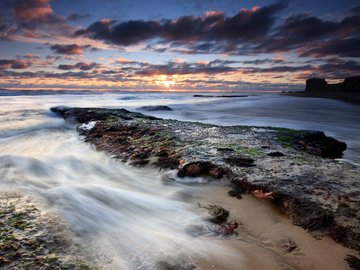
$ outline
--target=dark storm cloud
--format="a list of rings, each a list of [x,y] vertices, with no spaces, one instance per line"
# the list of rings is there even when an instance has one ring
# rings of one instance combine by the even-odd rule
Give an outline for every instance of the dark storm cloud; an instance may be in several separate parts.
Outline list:
[[[360,13],[360,3],[359,5],[353,6],[350,10],[352,13],[357,14],[359,15]]]
[[[52,51],[57,54],[76,55],[84,54],[83,53],[85,48],[90,48],[90,46],[80,46],[76,44],[70,44],[64,45],[60,44],[50,45],[51,52]]]
[[[79,69],[83,71],[87,71],[92,69],[98,66],[98,64],[94,62],[92,63],[79,62],[73,65],[66,64],[62,64],[58,66],[58,69],[63,70],[70,70]]]
[[[203,16],[184,16],[174,20],[165,19],[157,21],[132,20],[124,22],[113,21],[105,19],[94,23],[86,29],[77,31],[75,35],[83,35],[94,39],[103,40],[108,43],[126,46],[136,44],[151,39],[159,39],[163,42],[176,42],[185,43],[203,41],[214,41],[218,40],[237,41],[253,41],[261,38],[268,33],[275,21],[275,15],[280,11],[286,7],[285,2],[278,2],[268,6],[250,9],[242,9],[232,17],[227,17],[221,12],[214,11],[208,12]]]
[[[275,66],[268,68],[249,68],[243,71],[245,73],[274,73],[293,72],[299,72],[303,71],[312,70],[314,67],[310,65],[300,66],[289,66],[285,65],[283,66]]]
[[[116,24],[116,22],[104,19],[100,21],[96,22],[91,25],[85,30],[80,30],[75,33],[77,35],[84,35],[89,37],[93,39],[103,40],[106,42],[125,46],[137,43],[154,37],[158,34],[160,26],[159,22],[153,21],[140,21],[142,20],[134,21],[130,21]]]
[[[2,59],[4,60],[0,60],[0,70],[11,69],[25,69],[31,66],[31,62],[29,61],[18,59],[10,60],[6,60]]]
[[[232,17],[226,17],[224,13],[215,11],[209,12],[202,16],[185,16],[172,20],[165,19],[148,21],[134,20],[123,22],[112,21],[107,19],[96,22],[86,29],[77,31],[75,35],[82,35],[117,45],[128,46],[152,39],[158,44],[170,45],[166,47],[159,47],[148,44],[147,49],[159,52],[171,52],[189,54],[226,53],[230,55],[252,55],[263,53],[283,52],[294,51],[300,56],[324,57],[326,56],[359,57],[360,21],[360,6],[351,7],[347,16],[340,20],[325,20],[307,13],[295,14],[278,23],[276,28],[274,28],[277,13],[286,7],[285,2],[278,2],[271,5],[252,9],[242,9]]]
[[[305,47],[299,50],[300,56],[315,57],[335,56],[344,57],[360,57],[360,36],[356,38],[341,39],[337,39],[326,41],[316,44],[314,44],[310,47]]]
[[[284,23],[279,26],[275,34],[269,37],[261,43],[254,51],[260,53],[283,52],[293,50],[298,50],[300,56],[317,56],[321,57],[325,56],[334,55],[348,57],[359,57],[359,49],[358,44],[360,37],[360,19],[359,6],[351,8],[349,15],[338,21],[324,20],[309,14],[301,14],[293,15],[287,18]]]
[[[342,19],[338,20],[330,19],[326,20],[307,13],[294,14],[281,21],[275,16],[288,5],[282,1],[267,6],[248,9],[241,9],[235,16],[230,17],[219,11],[211,11],[202,16],[184,16],[173,20],[167,19],[146,21],[140,20],[133,20],[122,22],[106,19],[95,22],[87,28],[76,32],[76,36],[84,36],[111,44],[123,46],[127,46],[151,40],[151,44],[147,45],[146,49],[158,52],[167,52],[187,54],[212,54],[225,53],[229,55],[254,55],[264,53],[285,52],[294,51],[300,56],[324,57],[328,56],[359,57],[360,21],[360,5],[352,7]]]
[[[331,63],[331,62],[319,65],[310,70],[309,71],[310,76],[308,74],[307,76],[301,75],[297,78],[305,79],[304,80],[310,77],[317,77],[336,79],[342,79],[350,76],[354,76],[354,74],[359,74],[360,66],[360,62],[354,61],[352,60],[348,61],[344,61],[340,60],[336,63]]]

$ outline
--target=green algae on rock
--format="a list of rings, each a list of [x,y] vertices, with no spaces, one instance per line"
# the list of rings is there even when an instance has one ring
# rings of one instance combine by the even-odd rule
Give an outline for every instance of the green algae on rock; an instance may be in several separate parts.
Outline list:
[[[36,206],[36,203],[30,198],[19,193],[7,191],[0,193],[0,269],[39,269],[39,270],[52,269],[85,270],[98,269],[81,259],[81,253],[66,232],[60,225],[59,221],[56,217],[56,226],[50,222],[49,217],[45,217]]]

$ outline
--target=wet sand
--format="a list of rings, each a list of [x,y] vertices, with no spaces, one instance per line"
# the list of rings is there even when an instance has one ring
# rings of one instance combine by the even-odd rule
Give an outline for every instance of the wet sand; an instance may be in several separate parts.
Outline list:
[[[240,269],[239,264],[243,270],[262,269],[276,270],[285,269],[312,269],[316,270],[329,269],[350,269],[344,259],[347,254],[358,255],[355,251],[347,248],[318,232],[309,233],[300,227],[292,225],[289,220],[278,212],[270,202],[258,200],[249,195],[243,196],[242,200],[226,196],[226,189],[220,186],[208,185],[203,187],[202,192],[197,194],[201,203],[206,204],[218,204],[230,211],[230,220],[235,220],[241,223],[237,236],[232,236],[226,239],[220,238],[209,241],[220,241],[225,245],[234,249],[239,255],[235,253],[217,255],[215,250],[212,256],[214,263],[211,269],[222,269],[231,270]],[[283,246],[289,240],[296,242],[297,248],[289,254]],[[316,239],[313,235],[320,235],[321,240]]]

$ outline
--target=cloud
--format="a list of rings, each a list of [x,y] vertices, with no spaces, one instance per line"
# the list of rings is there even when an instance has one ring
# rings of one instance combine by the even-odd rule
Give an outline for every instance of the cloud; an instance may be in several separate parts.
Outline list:
[[[360,57],[360,38],[336,39],[322,42],[309,46],[299,49],[299,55],[305,57],[316,57],[316,58],[328,56],[351,57]]]
[[[111,21],[105,19],[94,23],[85,30],[80,30],[75,33],[76,36],[83,35],[89,37],[93,39],[103,40],[106,42],[125,46],[138,43],[145,40],[152,38],[156,36],[159,30],[159,23],[155,21],[145,21],[139,20],[137,21],[133,20],[117,24],[115,21]]]
[[[258,59],[254,60],[243,61],[240,63],[247,64],[255,65],[268,64],[277,64],[285,62],[283,59],[273,59],[266,58],[262,59]]]
[[[250,74],[257,73],[275,73],[294,72],[304,72],[310,70],[312,70],[314,67],[312,65],[298,66],[293,66],[284,65],[280,66],[275,66],[268,68],[249,68],[243,71],[245,73],[252,73]]]
[[[43,21],[45,20],[53,14],[53,9],[52,9],[48,0],[18,0],[15,5],[14,9],[13,10],[13,17],[18,20],[25,21]]]
[[[64,45],[60,44],[50,45],[51,52],[52,51],[57,54],[76,55],[80,55],[84,53],[84,49],[91,47],[88,45],[84,46],[80,46],[76,44],[70,44]]]
[[[358,5],[353,6],[350,10],[351,12],[351,13],[359,15],[360,13],[360,4]]]
[[[12,34],[13,36],[16,32],[16,28],[12,26],[6,22],[5,23],[4,17],[3,19],[0,15],[0,40],[11,40]]]
[[[285,2],[278,2],[268,6],[250,9],[242,9],[232,17],[227,17],[221,12],[208,12],[202,16],[185,16],[171,20],[169,19],[145,21],[141,20],[133,20],[122,22],[106,19],[101,20],[94,23],[87,28],[78,31],[74,34],[78,36],[82,35],[93,39],[102,40],[108,43],[117,45],[126,46],[132,45],[152,39],[160,39],[161,42],[174,42],[187,43],[203,41],[253,41],[261,38],[268,33],[275,21],[275,15],[280,11],[286,7]]]
[[[88,71],[94,68],[99,66],[98,64],[94,62],[92,63],[79,62],[73,65],[66,64],[62,64],[58,66],[58,69],[63,70],[70,70],[79,69],[83,71]]]
[[[31,62],[29,61],[18,59],[11,60],[7,60],[3,59],[4,60],[0,60],[0,70],[11,69],[25,69],[31,66]]]
[[[349,9],[347,15],[340,19],[323,19],[308,13],[293,14],[282,20],[278,19],[278,13],[287,7],[287,2],[281,1],[266,6],[247,9],[241,9],[233,16],[227,16],[221,11],[210,11],[201,16],[190,15],[172,19],[118,21],[106,19],[95,22],[85,29],[75,31],[75,36],[84,36],[95,40],[99,40],[111,45],[130,46],[144,42],[148,43],[145,49],[157,52],[165,52],[187,54],[213,54],[242,55],[254,55],[278,52],[293,52],[299,56],[306,57],[326,57],[330,56],[349,57],[359,57],[360,23],[360,4]]]
[[[82,14],[75,12],[73,13],[72,13],[66,17],[67,20],[72,21],[76,21],[88,18],[90,17],[90,14],[86,13],[87,14]]]
[[[37,55],[31,53],[30,53],[20,56],[17,57],[20,58],[31,60],[37,60],[41,58],[39,57],[41,56]]]
[[[197,74],[201,73],[206,74],[217,74],[229,72],[237,70],[235,68],[222,64],[218,64],[211,62],[207,64],[199,63],[188,63],[168,62],[167,64],[159,65],[149,65],[142,68],[136,71],[135,74],[140,75],[145,75],[149,76],[156,75],[176,75]]]
[[[346,57],[359,57],[358,42],[360,38],[360,7],[356,6],[350,10],[350,14],[339,21],[332,20],[324,20],[306,13],[293,15],[289,17],[278,27],[277,31],[262,42],[257,46],[254,52],[261,53],[283,52],[292,50],[297,51],[300,56],[316,56],[320,57],[336,55]]]
[[[17,0],[13,8],[12,13],[13,17],[15,20],[29,24],[44,23],[55,23],[64,22],[65,18],[61,16],[57,16],[53,14],[54,12],[50,4],[50,0]]]

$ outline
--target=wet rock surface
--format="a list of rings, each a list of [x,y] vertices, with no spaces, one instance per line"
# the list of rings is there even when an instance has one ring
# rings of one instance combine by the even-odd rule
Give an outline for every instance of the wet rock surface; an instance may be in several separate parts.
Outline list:
[[[351,268],[353,269],[360,270],[360,259],[352,255],[348,255],[345,259],[348,263]]]
[[[36,203],[29,198],[19,193],[1,191],[0,196],[0,269],[66,269],[70,270],[81,269],[85,270],[90,269],[97,269],[96,267],[87,263],[81,255],[81,251],[76,246],[65,226],[60,224],[58,218],[54,218],[41,212],[36,206]]]
[[[215,181],[220,180],[231,187],[228,195],[240,198],[243,193],[253,194],[257,198],[270,200],[296,224],[310,231],[319,231],[330,236],[336,241],[360,251],[360,190],[359,167],[329,158],[339,156],[346,148],[345,144],[328,137],[320,132],[299,131],[281,128],[266,128],[242,126],[221,127],[213,125],[172,120],[165,120],[121,109],[106,109],[54,107],[52,111],[71,121],[81,124],[86,124],[87,128],[79,124],[77,130],[84,140],[92,144],[99,150],[105,151],[113,157],[125,162],[138,166],[150,165],[163,169],[178,169],[178,177],[206,177]],[[270,154],[279,152],[286,156]],[[87,125],[92,121],[93,125]]]
[[[156,106],[143,106],[139,108],[140,110],[149,111],[171,111],[173,110],[169,107],[164,105],[158,105]]]
[[[342,157],[342,153],[346,150],[347,146],[346,143],[337,140],[333,138],[328,137],[322,132],[314,132],[312,133],[305,134],[299,138],[299,139],[296,143],[299,148],[311,154],[312,154],[327,158],[338,158]]]

